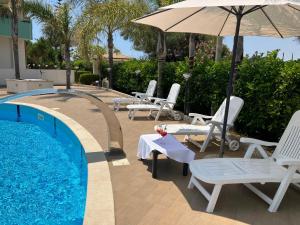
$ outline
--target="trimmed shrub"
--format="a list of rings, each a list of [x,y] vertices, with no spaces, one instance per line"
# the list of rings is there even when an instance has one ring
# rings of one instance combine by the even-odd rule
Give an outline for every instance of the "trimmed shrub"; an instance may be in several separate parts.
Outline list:
[[[157,80],[156,75],[157,74],[156,69],[156,65],[155,61],[149,60],[132,60],[121,63],[115,64],[113,70],[114,89],[127,93],[131,93],[133,91],[137,91],[144,92],[150,80],[155,79]],[[139,74],[135,74],[138,69],[140,72]]]
[[[277,141],[281,135],[292,115],[295,111],[300,109],[300,61],[290,61],[286,62],[277,57],[277,51],[269,53],[265,56],[258,54],[251,57],[245,57],[241,64],[239,65],[236,79],[234,83],[234,95],[244,98],[245,104],[237,120],[236,126],[236,130],[243,134],[271,141]],[[226,91],[230,68],[230,60],[226,59],[220,62],[216,62],[208,60],[196,61],[192,74],[189,85],[190,98],[188,100],[190,103],[190,111],[205,114],[213,114],[218,108],[226,96]],[[157,61],[153,60],[132,60],[114,65],[114,85],[115,89],[127,93],[134,91],[145,91],[149,81],[153,79],[157,80]],[[188,61],[165,63],[163,69],[163,83],[164,97],[167,96],[172,83],[176,82],[181,84],[181,91],[176,105],[176,109],[183,110],[186,83],[183,77],[184,73],[188,72]],[[135,71],[140,69],[141,73],[137,76]]]
[[[82,84],[89,85],[93,83],[98,80],[99,80],[99,76],[97,75],[92,74],[88,73],[83,73],[82,75],[81,73],[80,79],[80,83]]]
[[[86,71],[75,71],[75,82],[78,83],[80,82],[80,76],[83,74],[90,74],[90,72]]]
[[[93,70],[92,69],[92,63],[85,60],[77,59],[79,60],[75,60],[72,64],[73,70],[76,66],[77,68],[78,66],[79,70],[84,71],[82,70],[87,71]]]
[[[300,63],[295,61],[285,62],[277,57],[277,51],[268,53],[267,56],[255,55],[253,57],[244,59],[243,63],[239,67],[238,77],[235,86],[235,95],[239,96],[244,99],[245,103],[237,122],[237,129],[241,132],[250,136],[273,141],[277,141],[282,134],[290,118],[295,111],[300,109]]]

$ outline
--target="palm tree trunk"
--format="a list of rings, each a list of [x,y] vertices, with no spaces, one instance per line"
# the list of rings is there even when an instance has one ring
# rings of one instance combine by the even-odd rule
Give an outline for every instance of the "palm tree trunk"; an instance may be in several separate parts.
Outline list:
[[[70,89],[71,87],[71,79],[70,81],[71,76],[71,72],[70,55],[70,43],[68,42],[66,43],[65,44],[65,54],[66,70],[66,89]]]
[[[157,96],[161,98],[162,98],[164,93],[163,92],[163,67],[166,60],[166,38],[164,32],[160,31],[158,31],[157,51],[158,63],[158,73]]]
[[[110,66],[109,73],[109,88],[113,88],[113,83],[112,85],[113,81],[113,46],[114,48],[113,39],[113,34],[110,30],[108,33],[108,40],[107,38],[108,46],[108,52],[109,68]]]
[[[11,20],[12,29],[11,38],[12,36],[13,50],[14,63],[15,73],[15,77],[16,79],[20,79],[20,75],[19,60],[19,55],[18,36],[18,16],[17,11],[16,0],[11,0],[12,12],[12,22]]]
[[[220,61],[222,56],[223,42],[223,37],[219,36],[217,37],[216,48],[215,61]]]

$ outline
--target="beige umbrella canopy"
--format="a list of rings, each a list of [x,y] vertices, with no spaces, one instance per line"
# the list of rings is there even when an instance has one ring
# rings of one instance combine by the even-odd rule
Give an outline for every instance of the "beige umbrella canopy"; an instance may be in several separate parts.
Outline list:
[[[235,35],[235,32],[237,19],[235,15],[241,5],[243,16],[241,21],[239,34],[246,36],[268,36],[283,37],[300,36],[300,1],[292,0],[293,1],[279,0],[192,0],[188,0],[182,2],[161,8],[158,11],[135,20],[133,22],[157,27],[166,32],[174,32],[197,33],[219,36]]]
[[[227,92],[227,98],[223,126],[222,139],[220,151],[220,156],[223,156],[224,152],[225,137],[230,100],[232,89],[233,77],[235,66],[236,51],[238,38],[239,35],[254,36],[266,36],[285,37],[300,36],[300,0],[187,0],[175,4],[160,8],[158,11],[144,16],[133,21],[133,22],[157,27],[166,32],[198,33],[219,36],[223,36],[234,35],[234,42],[232,54],[231,68],[229,78]]]

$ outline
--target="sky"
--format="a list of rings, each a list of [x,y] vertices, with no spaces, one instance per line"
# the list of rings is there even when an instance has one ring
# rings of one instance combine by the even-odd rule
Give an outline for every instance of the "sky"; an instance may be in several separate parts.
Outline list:
[[[292,58],[296,59],[300,58],[300,41],[295,38],[291,38],[283,39],[279,38],[261,37],[244,37],[244,50],[245,54],[252,55],[256,52],[261,53],[266,53],[266,52],[279,49],[279,57],[283,57],[283,54],[286,61]],[[134,50],[132,42],[125,40],[121,37],[119,33],[114,34],[114,41],[115,47],[121,51],[125,55],[136,58],[144,57],[144,53],[139,51]],[[41,25],[34,21],[33,22],[33,40],[35,40],[42,36]],[[224,42],[230,49],[232,49],[233,39],[232,37],[225,37]],[[52,4],[57,1],[52,0],[48,0],[49,3]],[[105,40],[103,40],[103,45],[105,44]]]

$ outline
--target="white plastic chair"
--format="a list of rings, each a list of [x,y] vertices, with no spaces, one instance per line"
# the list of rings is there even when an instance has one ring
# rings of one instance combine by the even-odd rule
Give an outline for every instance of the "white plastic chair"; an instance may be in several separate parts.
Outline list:
[[[190,117],[193,117],[191,124],[179,124],[157,125],[160,126],[166,127],[166,131],[171,134],[176,135],[186,135],[185,139],[189,141],[199,147],[201,152],[205,151],[210,141],[214,138],[221,139],[222,128],[225,111],[226,99],[225,99],[214,116],[209,116],[200,114],[192,113],[189,114]],[[229,143],[229,148],[232,150],[237,150],[239,147],[239,142],[235,140],[230,140],[228,133],[229,130],[233,125],[244,104],[244,100],[238,97],[231,96],[230,101],[226,139],[227,143]],[[206,135],[206,139],[204,141],[202,145],[192,139],[191,135]],[[155,126],[155,130],[158,128]]]
[[[190,163],[190,169],[192,173],[188,188],[196,187],[204,196],[209,202],[206,211],[213,212],[216,203],[220,192],[223,185],[228,184],[235,184],[239,183],[243,184],[270,205],[268,210],[271,212],[276,212],[290,184],[293,183],[299,188],[300,176],[297,171],[300,167],[300,111],[297,111],[291,119],[283,135],[278,143],[261,141],[256,139],[246,138],[242,138],[241,142],[250,144],[244,158],[222,158],[195,160]],[[269,182],[280,184],[273,199],[269,197],[250,183],[259,183],[264,184]],[[262,146],[277,146],[273,154],[269,157]],[[200,181],[215,185],[211,194],[201,185]],[[258,151],[262,157],[261,159],[251,159],[254,151]]]
[[[174,83],[171,88],[168,96],[167,99],[155,98],[149,98],[155,101],[154,102],[153,104],[137,104],[127,105],[128,110],[129,108],[129,113],[128,115],[131,120],[133,120],[135,116],[136,111],[149,111],[149,115],[152,115],[153,110],[154,111],[158,111],[156,116],[155,118],[156,122],[159,118],[162,112],[167,112],[171,113],[174,118],[174,113],[173,109],[176,103],[180,90],[180,85],[176,83]]]
[[[132,92],[132,93],[134,96],[127,98],[115,98],[112,100],[114,104],[114,109],[115,111],[119,111],[121,103],[122,104],[131,104],[136,103],[149,102],[150,100],[149,98],[153,97],[153,96],[155,92],[157,82],[155,80],[151,80],[148,85],[146,92],[147,93],[136,92]]]

